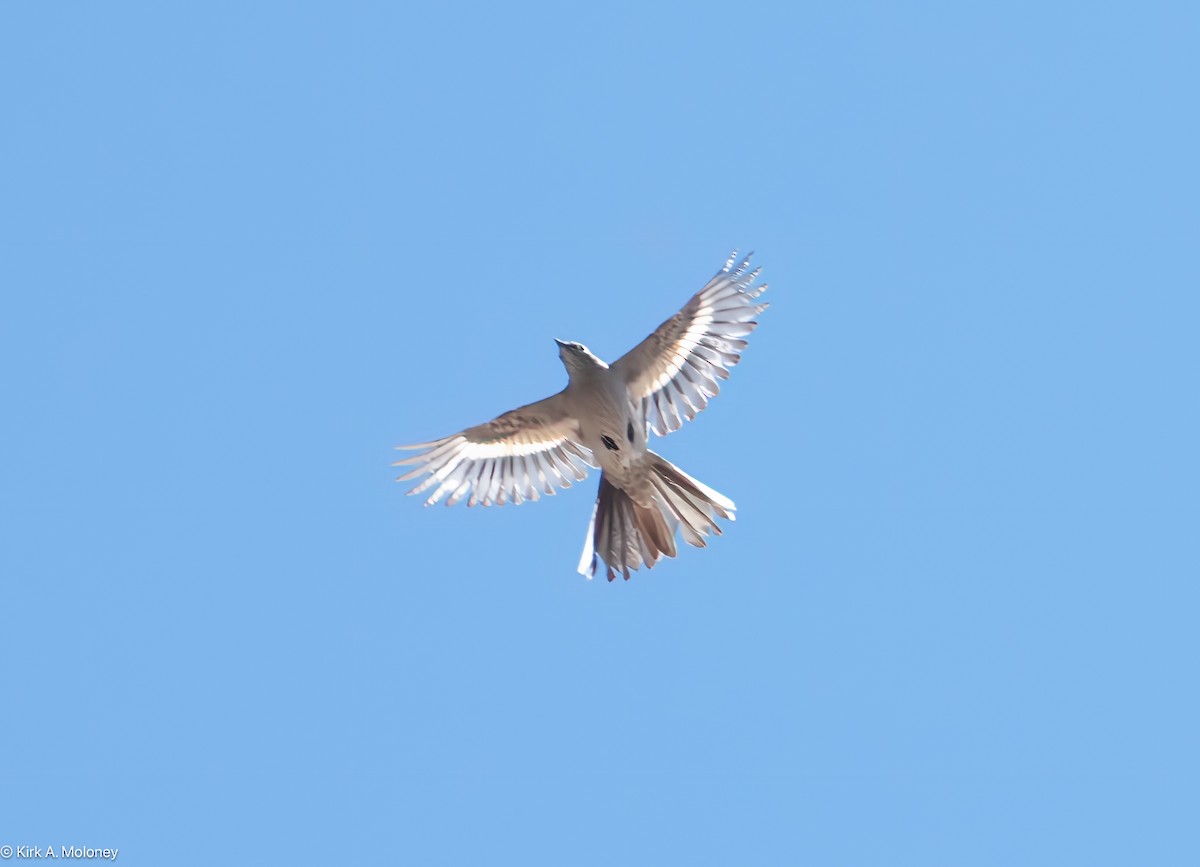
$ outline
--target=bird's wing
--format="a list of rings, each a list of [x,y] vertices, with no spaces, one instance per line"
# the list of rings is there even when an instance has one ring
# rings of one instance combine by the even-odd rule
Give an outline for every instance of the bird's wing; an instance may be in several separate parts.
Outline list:
[[[735,252],[720,271],[677,313],[611,366],[624,377],[635,405],[639,404],[648,425],[660,436],[679,429],[683,418],[692,419],[719,390],[716,379],[728,379],[728,370],[740,360],[740,352],[747,345],[744,339],[758,324],[753,318],[768,307],[755,301],[768,286],[764,284],[753,285],[760,269],[748,270],[750,255],[738,262]]]
[[[548,398],[508,412],[491,421],[439,440],[398,448],[411,450],[420,449],[420,454],[398,461],[394,465],[417,465],[396,481],[408,481],[429,473],[409,494],[417,494],[433,488],[425,504],[430,505],[447,496],[446,505],[453,505],[470,492],[468,506],[513,503],[539,499],[539,490],[553,496],[556,486],[566,488],[575,480],[584,480],[588,466],[596,466],[591,451],[578,442],[577,423],[567,412],[562,392]]]

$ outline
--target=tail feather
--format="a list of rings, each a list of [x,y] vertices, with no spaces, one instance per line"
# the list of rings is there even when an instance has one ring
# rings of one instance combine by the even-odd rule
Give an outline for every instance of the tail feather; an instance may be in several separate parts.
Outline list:
[[[716,518],[734,519],[735,506],[732,501],[691,477],[656,454],[649,452],[648,469],[654,500],[650,506],[640,506],[623,490],[613,485],[607,474],[602,473],[599,490],[578,571],[589,577],[594,577],[599,560],[604,560],[608,580],[613,581],[618,569],[626,580],[643,565],[651,569],[663,556],[676,557],[675,532],[681,528],[686,543],[699,547],[705,546],[704,537],[711,532],[721,533]]]
[[[658,495],[657,499],[682,526],[684,539],[697,548],[705,546],[704,537],[710,530],[720,536],[722,531],[716,521],[718,517],[735,520],[733,502],[692,478],[660,458],[665,467],[657,467],[651,478]]]

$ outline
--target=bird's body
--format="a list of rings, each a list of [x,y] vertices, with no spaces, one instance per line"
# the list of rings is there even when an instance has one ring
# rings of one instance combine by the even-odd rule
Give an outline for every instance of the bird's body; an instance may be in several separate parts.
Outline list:
[[[570,380],[562,392],[441,440],[400,448],[421,449],[422,453],[396,463],[419,465],[399,480],[428,475],[410,494],[434,488],[427,505],[446,497],[448,506],[470,493],[469,505],[519,503],[585,478],[587,465],[602,469],[598,495],[579,570],[586,575],[595,573],[597,556],[606,562],[609,581],[619,569],[626,578],[643,563],[650,569],[662,556],[676,556],[675,534],[680,528],[687,543],[701,547],[708,532],[721,533],[715,518],[735,519],[733,502],[687,475],[648,448],[649,430],[665,436],[704,408],[746,345],[741,338],[757,326],[752,317],[767,307],[754,301],[767,285],[751,285],[758,272],[747,272],[749,256],[734,268],[735,256],[683,309],[610,366],[579,343],[556,341]]]
[[[584,357],[582,367],[567,366],[570,382],[563,393],[568,413],[579,422],[579,439],[591,452],[596,462],[613,484],[629,493],[636,500],[644,503],[649,495],[642,470],[647,450],[645,421],[637,417],[626,383],[611,368],[578,344],[560,344],[560,354],[576,354]]]

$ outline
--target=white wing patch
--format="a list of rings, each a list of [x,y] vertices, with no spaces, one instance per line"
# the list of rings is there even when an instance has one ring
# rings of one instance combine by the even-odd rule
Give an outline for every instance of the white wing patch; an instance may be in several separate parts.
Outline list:
[[[719,391],[718,380],[728,379],[730,369],[740,361],[740,352],[748,345],[744,339],[758,324],[754,319],[770,305],[756,302],[768,284],[753,285],[761,269],[748,270],[750,254],[738,262],[736,252],[723,267],[677,314],[666,321],[636,347],[611,366],[625,377],[632,399],[638,403],[648,426],[660,436],[679,429],[684,418],[692,420]]]
[[[456,504],[469,494],[468,505],[501,505],[539,499],[541,494],[553,495],[557,489],[586,478],[588,468],[596,466],[592,453],[575,439],[575,422],[565,414],[560,394],[504,414],[492,421],[439,440],[398,448],[411,450],[420,449],[423,453],[395,462],[395,466],[416,465],[414,469],[399,477],[396,481],[409,481],[428,474],[408,495],[420,494],[433,489],[424,505],[431,505],[444,498],[447,506]]]

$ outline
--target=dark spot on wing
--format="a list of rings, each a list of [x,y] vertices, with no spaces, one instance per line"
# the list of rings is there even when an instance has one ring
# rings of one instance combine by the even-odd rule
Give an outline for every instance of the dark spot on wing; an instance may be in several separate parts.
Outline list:
[[[604,435],[600,438],[607,449],[615,451],[620,450],[613,438],[607,435]]]
[[[632,443],[634,442],[634,428],[631,420],[627,425],[627,437],[629,442]]]

